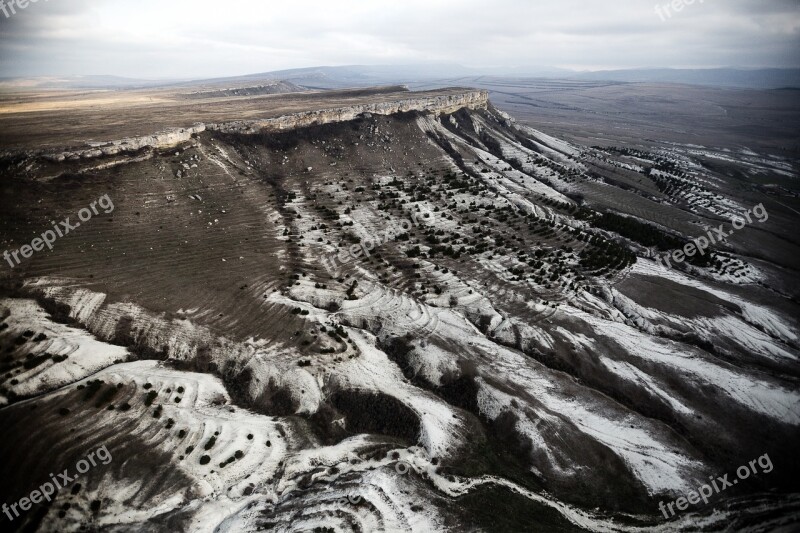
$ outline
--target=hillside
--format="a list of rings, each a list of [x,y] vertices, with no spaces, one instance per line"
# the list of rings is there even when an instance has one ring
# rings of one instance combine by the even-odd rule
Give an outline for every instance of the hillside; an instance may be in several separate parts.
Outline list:
[[[5,250],[18,250],[68,216],[80,225],[0,274],[0,348],[3,352],[0,398],[2,500],[13,502],[97,447],[106,445],[114,460],[81,476],[79,490],[66,490],[4,527],[37,530],[180,531],[684,531],[771,528],[796,522],[800,501],[794,493],[800,412],[797,278],[798,264],[796,162],[776,155],[672,143],[618,146],[610,138],[583,145],[546,135],[495,108],[485,91],[455,88],[417,92],[388,88],[282,94],[216,92],[186,99],[186,91],[132,91],[113,95],[118,104],[93,105],[107,93],[37,95],[0,101],[0,240]],[[658,503],[674,499],[767,453],[774,467],[714,496],[713,502],[665,520]],[[656,261],[750,209],[752,222],[683,263]],[[86,220],[78,214],[100,200],[100,209]]]

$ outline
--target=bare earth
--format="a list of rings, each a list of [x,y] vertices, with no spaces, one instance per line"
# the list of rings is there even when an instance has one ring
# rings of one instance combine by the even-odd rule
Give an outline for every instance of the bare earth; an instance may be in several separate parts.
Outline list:
[[[73,145],[80,141],[102,141],[151,134],[164,129],[186,127],[199,123],[270,118],[300,111],[308,111],[370,103],[390,102],[397,99],[408,98],[411,93],[395,86],[374,88],[255,96],[187,99],[190,92],[185,89],[126,91],[8,93],[0,95],[0,146],[4,149],[29,149]],[[459,93],[459,89],[440,90],[413,93],[419,96]]]

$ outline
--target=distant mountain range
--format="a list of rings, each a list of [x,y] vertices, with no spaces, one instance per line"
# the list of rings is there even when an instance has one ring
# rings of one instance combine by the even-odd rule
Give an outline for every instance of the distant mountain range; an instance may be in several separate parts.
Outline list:
[[[488,76],[594,80],[645,83],[673,83],[736,88],[767,89],[800,88],[800,69],[655,69],[612,70],[604,71],[580,72],[556,68],[478,69],[449,64],[437,65],[364,66],[317,67],[276,71],[234,78],[229,80],[266,78],[287,80],[300,85],[316,88],[336,88],[363,85],[405,83],[445,79],[457,81],[459,77],[470,78],[483,75]]]
[[[580,79],[628,82],[659,82],[724,87],[767,89],[800,88],[800,69],[737,69],[721,68],[719,69],[646,69],[601,71],[580,73],[573,76]]]
[[[646,69],[612,70],[583,72],[549,67],[501,68],[473,68],[448,64],[322,66],[265,72],[240,76],[208,79],[156,80],[137,79],[114,76],[47,77],[37,78],[0,78],[0,90],[30,89],[92,89],[139,88],[163,86],[233,86],[266,80],[284,80],[308,88],[323,89],[405,83],[431,82],[441,80],[457,83],[459,78],[473,78],[480,76],[527,78],[569,79],[634,83],[667,83],[750,89],[800,89],[800,69],[745,69],[727,68],[705,69]]]

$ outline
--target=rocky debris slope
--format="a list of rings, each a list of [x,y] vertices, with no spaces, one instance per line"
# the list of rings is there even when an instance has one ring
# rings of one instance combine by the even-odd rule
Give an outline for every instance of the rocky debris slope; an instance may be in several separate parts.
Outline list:
[[[236,121],[221,123],[204,124],[200,123],[188,128],[175,128],[145,136],[102,142],[91,142],[92,147],[82,150],[42,154],[42,158],[48,161],[57,163],[91,159],[135,152],[146,149],[163,150],[171,148],[189,140],[206,129],[228,133],[253,134],[301,128],[309,126],[348,121],[364,115],[389,115],[408,112],[437,113],[451,113],[463,108],[470,109],[483,109],[488,105],[488,92],[477,91],[466,91],[461,94],[450,94],[420,98],[410,97],[388,102],[370,103],[338,108],[333,108],[294,113],[278,117],[247,121]]]

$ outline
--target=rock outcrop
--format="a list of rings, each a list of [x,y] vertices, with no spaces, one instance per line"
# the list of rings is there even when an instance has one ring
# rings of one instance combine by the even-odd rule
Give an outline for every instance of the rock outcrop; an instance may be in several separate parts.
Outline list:
[[[81,150],[42,154],[43,159],[53,162],[76,161],[116,155],[127,152],[135,152],[142,149],[168,149],[190,140],[192,136],[207,130],[248,135],[273,131],[282,131],[315,125],[347,121],[366,115],[390,115],[403,112],[442,113],[452,113],[463,108],[473,109],[486,108],[489,102],[487,91],[477,90],[466,90],[460,93],[421,97],[409,97],[391,101],[315,110],[288,114],[269,118],[208,124],[199,123],[187,128],[173,128],[150,135],[92,144],[91,148]]]
[[[145,148],[162,149],[170,148],[191,139],[192,135],[205,131],[206,125],[198,124],[188,128],[174,128],[146,136],[126,138],[105,143],[94,143],[93,147],[85,150],[47,154],[42,157],[46,159],[55,162],[72,161],[95,158],[103,156],[111,156],[126,152],[134,152]]]
[[[221,131],[229,133],[252,134],[268,131],[280,131],[308,126],[353,120],[360,116],[369,114],[390,115],[397,113],[414,111],[429,113],[451,113],[463,108],[475,109],[488,107],[488,92],[475,90],[458,94],[419,98],[407,98],[393,101],[303,112],[272,118],[248,121],[239,121],[208,125],[209,130]]]

